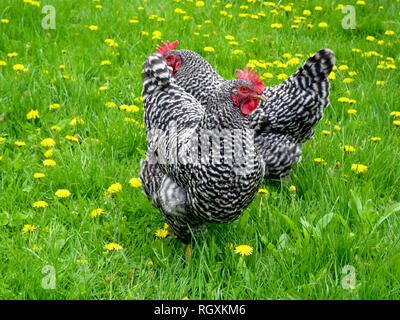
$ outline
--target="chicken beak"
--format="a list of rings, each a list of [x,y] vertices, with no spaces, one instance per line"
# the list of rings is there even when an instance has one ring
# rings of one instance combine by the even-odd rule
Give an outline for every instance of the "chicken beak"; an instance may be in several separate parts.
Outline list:
[[[257,95],[253,97],[257,100],[260,100],[264,102],[267,102],[267,99],[264,97],[260,95]]]

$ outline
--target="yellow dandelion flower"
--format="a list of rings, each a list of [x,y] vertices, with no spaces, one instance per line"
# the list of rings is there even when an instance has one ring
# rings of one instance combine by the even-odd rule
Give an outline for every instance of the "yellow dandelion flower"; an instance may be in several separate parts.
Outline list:
[[[52,147],[56,145],[56,143],[54,139],[50,138],[47,138],[41,141],[41,145],[44,147]]]
[[[297,58],[292,58],[288,60],[287,63],[288,66],[295,66],[299,64],[300,62],[301,61]]]
[[[372,137],[371,140],[372,141],[376,142],[381,141],[381,138],[379,137]]]
[[[69,124],[72,126],[76,126],[78,124],[83,124],[85,123],[83,119],[75,117],[75,118],[72,119]]]
[[[62,128],[56,125],[54,126],[53,127],[52,125],[51,130],[56,131],[60,131],[61,129]]]
[[[397,120],[393,121],[393,124],[396,126],[400,126],[400,120]]]
[[[379,86],[384,86],[385,85],[385,81],[378,81],[380,80],[376,81],[376,85]]]
[[[14,144],[19,147],[26,146],[26,143],[22,141],[15,141],[15,143]]]
[[[283,73],[281,74],[280,74],[276,77],[280,80],[286,80],[288,77],[289,76]]]
[[[293,11],[292,10],[292,9],[291,5],[287,5],[282,7],[284,11],[289,12]]]
[[[313,162],[322,163],[325,161],[323,158],[314,158],[313,160],[315,161]]]
[[[103,60],[103,62],[102,60],[100,64],[103,66],[104,65],[111,65],[111,61],[107,60]]]
[[[139,107],[138,107],[135,105],[126,105],[126,107],[122,110],[124,110],[130,113],[134,113],[139,111],[140,110]]]
[[[31,110],[27,113],[26,117],[28,120],[32,120],[40,118],[39,111],[37,110]]]
[[[155,235],[156,237],[161,238],[166,238],[169,233],[169,231],[165,229],[158,229],[160,230],[156,230]]]
[[[271,193],[266,189],[260,188],[258,191],[258,195],[267,196]]]
[[[17,71],[21,71],[25,69],[24,65],[20,64],[16,64],[13,66],[13,70]]]
[[[157,30],[156,30],[154,31],[153,31],[152,35],[152,39],[162,40],[161,39],[162,35],[161,31]]]
[[[253,248],[251,246],[247,245],[239,245],[238,247],[237,245],[234,251],[235,254],[240,254],[242,256],[248,256],[252,254],[253,252]]]
[[[114,183],[116,184],[113,184],[107,189],[107,193],[108,195],[117,193],[121,191],[122,189],[122,185],[119,183]]]
[[[102,208],[98,208],[91,211],[91,217],[94,218],[95,218],[103,214],[104,212],[104,210]]]
[[[50,110],[54,110],[59,108],[60,106],[60,104],[54,103],[55,104],[51,104],[49,107]]]
[[[89,28],[89,29],[93,31],[97,31],[98,30],[98,26],[94,25],[90,25]]]
[[[129,180],[130,185],[135,188],[137,188],[141,187],[142,183],[141,182],[138,178],[133,178]]]
[[[318,24],[318,27],[323,28],[329,27],[327,26],[329,25],[325,22],[322,22]]]
[[[345,145],[343,148],[344,151],[347,152],[355,152],[356,150],[353,146],[349,145]]]
[[[7,19],[1,19],[1,23],[6,24],[10,23],[9,22],[9,20]]]
[[[36,226],[35,225],[25,224],[22,230],[24,234],[32,233],[36,230]]]
[[[273,23],[272,25],[271,23],[271,28],[274,29],[279,29],[283,27],[283,25],[279,23]]]
[[[43,161],[43,165],[48,167],[55,166],[56,166],[56,162],[54,160],[50,159],[47,159]]]
[[[391,36],[395,34],[395,32],[391,30],[387,30],[386,32],[385,30],[385,35],[390,36]]]
[[[390,116],[399,117],[400,117],[400,111],[392,111],[390,114]]]
[[[269,72],[265,73],[261,76],[261,78],[266,79],[272,79],[274,77],[272,73],[267,73]]]
[[[71,193],[68,189],[58,189],[55,193],[56,196],[60,198],[66,198],[70,197]]]
[[[337,125],[335,125],[333,129],[336,131],[340,131],[341,129],[341,127]]]
[[[79,139],[77,137],[68,135],[64,138],[67,140],[67,141],[79,143]]]
[[[345,97],[340,97],[339,99],[338,97],[338,102],[344,103],[348,103],[349,102],[349,98]]]
[[[214,48],[210,46],[206,46],[206,48],[205,46],[203,50],[207,52],[213,52],[216,50]]]
[[[112,108],[116,106],[116,103],[112,102],[106,102],[105,106],[109,108]]]
[[[33,206],[35,208],[43,208],[48,207],[48,203],[45,201],[38,201],[34,203]]]
[[[289,188],[289,190],[291,193],[295,193],[296,191],[296,187],[293,185],[292,184]]]
[[[351,169],[353,171],[357,174],[364,173],[368,170],[368,167],[364,165],[360,164],[352,164]]]
[[[54,153],[54,149],[48,149],[45,153],[44,151],[44,155],[47,159],[48,158],[52,157]]]
[[[40,179],[46,176],[44,175],[46,174],[40,173],[34,173],[34,178],[36,179]]]
[[[375,37],[373,36],[368,36],[367,35],[366,40],[371,42],[375,41]]]
[[[347,113],[351,115],[357,113],[357,110],[355,109],[350,109],[346,111],[348,112]]]
[[[330,131],[326,130],[322,130],[322,134],[326,135],[330,135]]]
[[[5,66],[7,65],[6,61],[2,60],[0,60],[0,67]]]
[[[105,249],[109,251],[118,251],[123,249],[124,248],[120,245],[116,243],[110,243],[105,245]]]
[[[354,80],[353,78],[352,78],[345,78],[344,80],[343,78],[343,83],[349,84],[355,81]]]
[[[112,39],[105,39],[104,41],[108,46],[113,47],[118,47],[118,43],[117,43]]]

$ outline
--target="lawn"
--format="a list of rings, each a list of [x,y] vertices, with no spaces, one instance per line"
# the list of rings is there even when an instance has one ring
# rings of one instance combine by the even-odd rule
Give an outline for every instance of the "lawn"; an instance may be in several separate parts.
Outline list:
[[[398,96],[400,91],[400,0],[332,1],[196,1],[180,0],[170,1],[76,0],[62,1],[0,0],[0,299],[199,299],[400,299],[400,105]],[[142,193],[138,176],[146,145],[141,96],[141,65],[163,40],[178,40],[179,47],[196,51],[209,61],[222,76],[232,79],[237,69],[249,64],[260,72],[267,86],[277,85],[297,70],[310,55],[323,48],[331,48],[336,54],[336,66],[331,76],[331,101],[321,122],[316,126],[314,139],[304,144],[302,161],[294,167],[291,175],[282,181],[265,181],[262,192],[235,223],[208,226],[208,237],[192,244],[190,260],[185,253],[184,245],[172,237],[162,238],[163,218]],[[351,4],[355,11],[355,29],[343,29],[342,22],[348,13],[342,13],[343,4]],[[251,245],[252,253],[246,257],[234,252],[238,245]],[[55,18],[48,16],[53,10],[41,12],[48,4],[54,8]],[[46,28],[53,19],[55,28]]]

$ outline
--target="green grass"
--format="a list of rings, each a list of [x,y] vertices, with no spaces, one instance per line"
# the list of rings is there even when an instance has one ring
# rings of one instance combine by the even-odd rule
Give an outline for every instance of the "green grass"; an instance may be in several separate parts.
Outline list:
[[[232,8],[224,8],[228,2],[206,1],[205,6],[197,8],[194,1],[145,1],[135,4],[131,1],[114,0],[88,1],[43,1],[39,7],[17,0],[0,0],[0,18],[10,20],[0,24],[0,58],[8,65],[0,67],[0,137],[6,138],[0,145],[0,299],[181,299],[186,296],[192,299],[398,299],[400,295],[400,228],[399,211],[400,191],[400,129],[393,124],[392,111],[399,111],[398,94],[400,88],[399,61],[399,1],[367,1],[365,6],[355,4],[357,30],[344,30],[341,25],[343,14],[337,9],[338,1],[296,1],[289,13],[278,7],[278,16],[269,12],[273,8],[257,2],[235,1]],[[244,67],[251,59],[286,62],[283,53],[302,54],[299,62],[304,62],[309,54],[328,46],[336,53],[337,66],[348,65],[349,70],[335,70],[336,79],[331,82],[331,102],[316,130],[315,138],[305,144],[301,161],[287,180],[264,182],[271,195],[258,197],[236,222],[226,225],[210,225],[207,238],[194,243],[190,261],[185,257],[183,244],[172,238],[157,239],[154,231],[163,227],[164,220],[138,188],[130,187],[129,180],[137,176],[146,145],[141,101],[141,64],[161,41],[151,37],[155,30],[161,31],[163,40],[180,40],[180,47],[200,52],[224,77],[233,78],[236,69]],[[275,77],[265,80],[266,85],[279,85],[278,74],[291,75],[299,66],[258,68],[262,73],[271,72]],[[39,143],[50,136],[57,142],[52,158],[58,164],[54,167],[43,167],[45,148]],[[56,12],[56,30],[41,28],[43,5],[54,5]],[[42,289],[43,267],[53,266],[56,274],[55,290]],[[354,290],[343,289],[342,284],[344,265],[354,266],[356,279]],[[233,251],[240,243],[254,247],[252,255],[242,258]],[[312,12],[297,30],[291,28],[295,16],[301,16],[306,8]],[[118,181],[124,189],[112,197],[104,195],[108,187]],[[398,69],[378,69],[377,64],[390,56]],[[368,171],[357,175],[351,168],[352,164],[368,165]],[[104,246],[112,242],[120,244],[124,249],[108,253]],[[70,198],[58,199],[54,193],[59,189],[69,189]],[[139,112],[129,113],[119,108],[123,104],[139,106]],[[342,83],[349,71],[358,72],[351,84]],[[40,119],[28,120],[27,113],[33,109],[39,111]],[[238,16],[244,12],[255,14],[265,12],[259,19]],[[104,214],[94,219],[90,214],[95,208],[103,208]],[[25,224],[36,226],[36,231],[26,234],[22,230]],[[39,199],[50,205],[43,209],[32,208]],[[337,102],[340,97],[355,99],[355,105]],[[67,141],[64,137],[79,134],[80,143]],[[68,123],[75,117],[83,119],[84,123],[73,126]],[[363,52],[375,51],[383,56],[362,57]],[[238,46],[230,45],[225,35],[233,35]],[[14,64],[23,64],[27,71],[13,71]],[[352,145],[356,152],[342,152],[343,145]],[[104,39],[113,39],[119,46],[109,47]],[[39,180],[33,178],[36,171],[47,175]],[[282,23],[282,29],[271,29],[271,23]],[[60,103],[60,109],[48,110],[52,103]],[[166,19],[162,21],[147,18],[152,14]],[[204,52],[205,46],[213,46],[215,52]],[[346,114],[349,108],[358,109],[355,115]],[[313,158],[323,158],[326,164],[317,164]],[[177,8],[185,9],[186,15],[173,12]],[[297,186],[295,195],[289,192],[290,185]],[[327,22],[328,28],[318,28],[319,22]],[[14,141],[23,141],[27,146],[17,147]],[[113,109],[104,105],[111,101],[117,105]],[[365,41],[370,34],[377,39],[373,42]],[[102,60],[109,60],[111,65],[100,66]],[[383,139],[378,142],[370,141],[375,135]],[[13,59],[6,55],[12,52],[19,53]],[[385,35],[386,30],[396,31],[392,36]],[[386,81],[384,86],[376,86],[378,80]],[[316,5],[322,5],[323,11],[313,10]],[[89,30],[90,25],[99,26],[97,31]],[[109,86],[107,91],[99,91],[101,86]],[[125,122],[126,116],[138,122]],[[223,10],[233,17],[220,15]],[[56,124],[62,131],[51,130]],[[330,130],[326,137],[321,130]]]

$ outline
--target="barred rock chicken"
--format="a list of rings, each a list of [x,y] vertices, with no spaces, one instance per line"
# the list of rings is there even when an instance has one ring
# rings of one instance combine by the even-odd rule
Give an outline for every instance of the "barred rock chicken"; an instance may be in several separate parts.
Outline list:
[[[234,221],[251,203],[260,187],[264,176],[264,162],[254,147],[254,132],[250,127],[249,115],[258,105],[258,99],[265,99],[258,95],[263,92],[264,86],[261,80],[253,73],[242,72],[241,79],[222,82],[210,91],[207,105],[203,106],[192,96],[176,84],[171,69],[162,55],[157,53],[149,55],[142,67],[144,116],[147,140],[146,158],[142,160],[140,176],[143,183],[143,191],[159,210],[176,237],[187,244],[193,236],[206,233],[205,222],[224,223]]]
[[[328,77],[335,63],[334,53],[329,49],[323,49],[318,52],[308,59],[302,67],[280,85],[265,88],[263,95],[266,99],[250,116],[252,128],[256,130],[255,146],[264,159],[266,178],[282,178],[289,174],[293,165],[301,160],[302,144],[313,137],[314,133],[313,127],[323,118],[323,110],[329,103],[329,81]],[[178,40],[172,43],[162,42],[163,46],[159,46],[157,52],[163,55],[172,69],[172,73],[178,85],[193,96],[204,106],[206,105],[210,94],[224,80],[203,57],[196,53],[188,50],[175,50]]]

